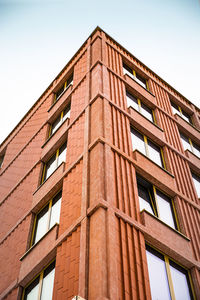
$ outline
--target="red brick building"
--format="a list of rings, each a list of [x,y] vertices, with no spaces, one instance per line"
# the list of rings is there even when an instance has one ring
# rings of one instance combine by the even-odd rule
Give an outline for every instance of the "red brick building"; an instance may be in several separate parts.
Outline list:
[[[200,212],[200,110],[99,28],[96,29],[49,86],[29,111],[0,146],[0,218],[1,222],[0,239],[0,299],[10,300],[19,299],[49,299],[68,300],[78,295],[85,299],[179,299],[200,299],[200,232],[199,228]]]

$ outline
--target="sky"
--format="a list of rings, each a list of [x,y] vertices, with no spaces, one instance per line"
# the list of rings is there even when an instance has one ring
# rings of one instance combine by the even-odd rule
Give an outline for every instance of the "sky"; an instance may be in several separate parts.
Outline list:
[[[97,26],[101,28],[151,69],[197,106],[200,107],[200,0],[119,0],[103,0],[99,1],[81,0],[72,1],[66,0],[0,0],[0,111],[0,144],[4,140],[32,106]]]

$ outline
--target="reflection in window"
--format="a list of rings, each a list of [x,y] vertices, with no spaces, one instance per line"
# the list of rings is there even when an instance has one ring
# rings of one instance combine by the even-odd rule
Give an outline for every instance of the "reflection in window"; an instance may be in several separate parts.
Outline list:
[[[195,175],[197,174],[192,173],[192,176],[193,180],[196,190],[198,198],[200,198],[200,176]]]
[[[70,118],[70,111],[71,107],[70,104],[64,109],[66,110],[62,111],[58,118],[53,122],[50,128],[49,136],[50,136],[56,132],[56,131],[67,118]]]
[[[55,94],[54,102],[56,102],[67,89],[72,83],[73,85],[73,73],[65,82]]]
[[[164,165],[160,147],[159,147],[152,142],[145,136],[143,135],[133,128],[131,128],[131,134],[133,150],[137,149],[142,153],[148,157],[157,164],[162,167],[164,167]]]
[[[54,277],[55,273],[55,261],[49,265],[46,269],[41,272],[31,284],[26,287],[24,291],[24,295],[23,299],[26,300],[37,300],[35,299],[42,300],[52,300],[53,294]]]
[[[200,158],[200,147],[189,138],[184,135],[185,134],[180,133],[181,140],[183,145],[184,150],[189,150],[194,154]]]
[[[139,112],[149,120],[155,123],[153,112],[152,110],[143,103],[142,103],[140,99],[137,99],[132,95],[128,92],[126,92],[127,103],[127,107],[132,107]]]
[[[148,87],[147,80],[142,77],[137,73],[136,72],[136,71],[132,69],[128,66],[125,64],[123,64],[123,72],[124,74],[128,74],[130,77],[136,81],[146,89],[148,89]]]
[[[62,196],[62,192],[60,192],[52,199],[51,199],[49,203],[37,214],[35,218],[35,222],[33,234],[33,239],[31,245],[31,246],[38,242],[47,232],[50,229],[57,223],[59,223],[60,216],[60,212]]]
[[[43,182],[51,175],[62,162],[65,162],[66,159],[67,143],[64,143],[56,152],[49,160],[44,166],[43,172],[43,176],[42,181]]]
[[[185,121],[192,124],[191,118],[186,112],[181,109],[181,107],[172,102],[171,101],[171,105],[173,113],[173,114],[177,114],[182,117]]]
[[[170,296],[174,294],[176,300],[192,300],[193,298],[191,289],[189,281],[188,273],[186,270],[170,260],[167,256],[161,254],[148,246],[146,246],[147,263],[149,275],[151,292],[152,300],[162,299],[163,300],[168,300],[173,298]]]
[[[176,224],[174,211],[172,203],[172,200],[160,191],[153,185],[141,177],[137,175],[137,181],[138,193],[140,208],[140,212],[144,209],[158,217],[158,218],[171,227],[175,229],[177,229],[177,225]]]

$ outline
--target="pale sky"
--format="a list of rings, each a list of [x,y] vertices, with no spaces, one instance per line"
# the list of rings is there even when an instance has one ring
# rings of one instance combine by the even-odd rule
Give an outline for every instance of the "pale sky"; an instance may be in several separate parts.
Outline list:
[[[198,107],[200,106],[200,4],[199,0],[119,0],[103,0],[99,1],[91,0],[80,0],[76,1],[58,0],[0,0],[0,88],[1,92],[0,139],[0,144],[22,118],[79,48],[95,28],[98,25],[118,42]]]

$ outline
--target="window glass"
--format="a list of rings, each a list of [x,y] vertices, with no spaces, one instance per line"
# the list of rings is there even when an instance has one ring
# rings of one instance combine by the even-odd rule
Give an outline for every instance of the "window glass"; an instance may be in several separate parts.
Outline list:
[[[62,193],[61,192],[55,197],[54,198],[52,204],[51,212],[50,223],[49,227],[51,228],[57,223],[59,223],[60,217],[61,201],[62,197]]]
[[[38,242],[37,241],[41,239],[42,236],[44,236],[48,229],[48,209],[49,205],[47,205],[37,216],[36,226],[35,229],[35,233],[34,244]]]
[[[26,288],[25,293],[24,300],[33,300],[37,299],[39,288],[39,277],[38,277]]]
[[[154,122],[152,111],[152,110],[142,103],[141,104],[141,111],[142,115],[143,115],[149,120],[152,122]]]
[[[150,159],[160,166],[163,167],[162,159],[160,151],[160,148],[154,144],[150,141],[148,141],[148,145],[149,157]]]
[[[133,74],[133,72],[131,68],[124,64],[123,65],[123,70],[124,74],[127,74],[128,72],[128,74],[131,78],[135,78]]]
[[[127,107],[131,106],[132,107],[136,110],[138,111],[138,102],[136,98],[127,92],[126,91],[127,101]]]
[[[0,169],[2,167],[4,158],[4,155],[0,156]]]
[[[193,149],[193,153],[200,158],[200,147],[196,144],[193,142],[192,141]]]
[[[159,215],[160,219],[171,227],[175,229],[176,228],[173,215],[173,211],[171,205],[171,201],[167,196],[160,192],[161,191],[156,190],[156,198],[158,207]]]
[[[188,150],[187,149],[191,150],[191,146],[187,137],[185,137],[181,132],[180,137],[181,135],[181,139],[183,146],[184,150]]]
[[[199,199],[200,197],[200,177],[193,173],[192,174],[193,181],[196,189],[196,191]]]
[[[41,273],[25,290],[24,296],[24,300],[38,300],[36,299],[45,300],[52,300],[53,292],[54,279],[55,271],[55,262],[53,262],[48,268],[41,272]]]
[[[68,106],[67,107],[64,111],[63,114],[63,122],[68,118],[70,118],[70,109],[71,109],[70,105]]]
[[[178,106],[172,102],[171,101],[171,105],[173,113],[173,114],[177,114],[180,115],[180,112]]]
[[[186,121],[189,123],[191,123],[191,119],[189,115],[182,110],[182,112],[181,117]]]
[[[165,266],[164,257],[158,254],[156,255],[151,252],[148,250],[146,251],[147,255],[147,262],[149,275],[151,292],[152,300],[156,300],[160,299],[165,300],[171,300],[170,292],[168,283],[167,274]]]
[[[170,268],[172,279],[174,289],[175,297],[176,300],[192,300],[190,292],[187,278],[185,270],[181,270],[181,268],[174,263],[170,262]]]
[[[131,133],[132,140],[133,152],[136,148],[137,149],[145,155],[146,155],[145,147],[144,138],[142,134],[141,134],[137,131],[132,128]]]
[[[51,266],[44,271],[44,275],[42,285],[41,300],[47,300],[52,299],[53,293],[54,276],[55,274],[55,266],[53,263]]]
[[[56,100],[59,98],[64,91],[64,85],[57,91],[56,96]]]
[[[139,198],[140,210],[141,211],[144,209],[153,214],[154,214],[153,211],[152,204],[151,206],[151,201],[148,189],[147,189],[141,185],[139,183],[138,185],[138,194]]]
[[[135,80],[146,89],[147,88],[146,84],[146,80],[136,73],[136,77],[134,77]]]
[[[63,162],[65,162],[66,158],[66,142],[59,150],[58,162],[58,166]]]
[[[52,125],[51,131],[51,135],[58,129],[61,124],[61,120],[60,116],[59,116]]]
[[[51,158],[46,164],[46,172],[44,180],[48,178],[54,171],[56,168],[56,154],[54,154]]]

